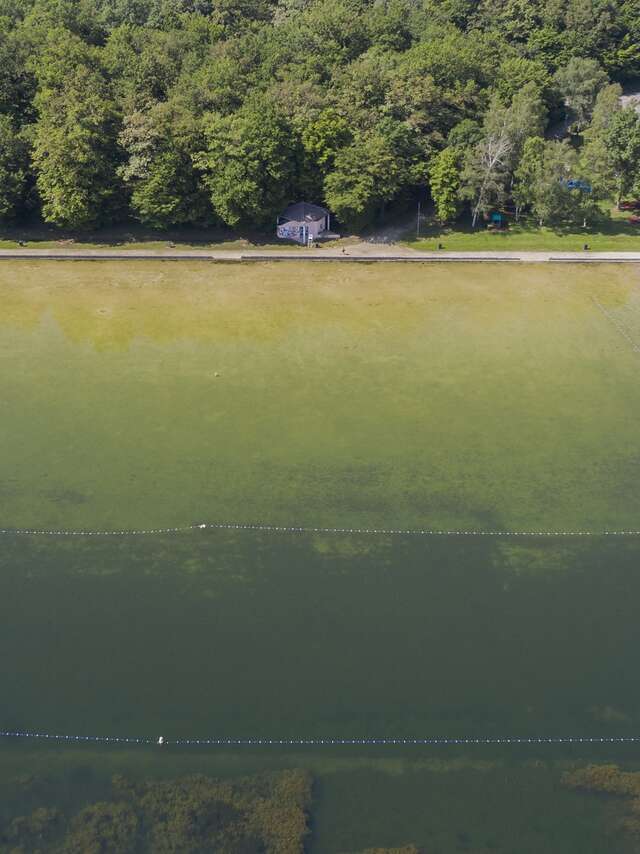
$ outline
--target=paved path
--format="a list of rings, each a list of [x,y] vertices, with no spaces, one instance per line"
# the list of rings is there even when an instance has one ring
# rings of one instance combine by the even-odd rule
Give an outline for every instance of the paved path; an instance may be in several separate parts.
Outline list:
[[[436,251],[430,252],[420,252],[400,245],[382,246],[374,244],[359,244],[340,251],[325,248],[275,251],[246,250],[110,249],[90,249],[68,248],[36,249],[30,248],[0,249],[0,260],[146,260],[150,259],[171,261],[190,260],[203,260],[223,262],[278,261],[303,260],[320,261],[382,261],[423,262],[427,261],[448,262],[490,262],[563,263],[640,263],[640,252],[556,252],[522,251],[497,252],[493,251],[469,252]]]

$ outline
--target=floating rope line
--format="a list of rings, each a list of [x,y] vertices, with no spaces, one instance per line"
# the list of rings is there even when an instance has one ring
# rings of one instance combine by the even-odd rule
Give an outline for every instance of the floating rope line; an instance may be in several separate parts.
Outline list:
[[[222,523],[212,522],[165,528],[104,530],[62,529],[10,529],[0,529],[0,535],[84,537],[135,536],[172,534],[204,529],[215,530],[248,531],[275,533],[313,534],[399,535],[431,537],[451,537],[456,536],[479,537],[595,537],[612,536],[619,537],[640,536],[640,530],[566,530],[562,531],[550,530],[507,531],[501,530],[447,529],[359,528],[262,524]]]
[[[481,737],[477,738],[469,737],[452,738],[446,737],[402,738],[339,738],[335,737],[325,738],[189,738],[167,739],[163,737],[133,737],[111,736],[69,735],[23,731],[0,731],[0,738],[35,739],[59,742],[82,742],[137,745],[212,746],[360,746],[412,746],[465,745],[573,744],[597,744],[640,743],[640,736],[593,736],[555,737],[541,736]]]
[[[630,345],[634,352],[640,354],[640,346],[634,340],[623,325],[609,312],[604,307],[599,301],[592,297],[592,301],[605,318],[613,325],[618,332]]]

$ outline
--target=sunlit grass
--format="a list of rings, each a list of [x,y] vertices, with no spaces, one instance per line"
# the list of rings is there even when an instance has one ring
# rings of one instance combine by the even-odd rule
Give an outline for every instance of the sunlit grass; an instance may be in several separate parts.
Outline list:
[[[583,229],[575,225],[564,227],[540,227],[531,219],[516,222],[509,218],[507,230],[498,232],[487,229],[485,223],[473,230],[467,220],[443,227],[431,220],[422,224],[420,238],[416,238],[415,233],[407,235],[404,242],[412,248],[425,251],[440,248],[451,251],[582,251],[585,243],[594,251],[640,251],[640,226],[628,223],[629,213],[613,210],[610,217]]]

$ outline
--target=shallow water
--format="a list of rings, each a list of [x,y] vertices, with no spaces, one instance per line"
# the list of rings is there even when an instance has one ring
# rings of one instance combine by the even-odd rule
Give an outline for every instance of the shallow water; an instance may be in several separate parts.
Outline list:
[[[591,538],[588,543],[451,539],[432,541],[399,538],[313,537],[199,532],[185,536],[112,541],[5,538],[0,579],[2,637],[12,654],[0,661],[0,677],[5,690],[1,713],[7,727],[109,735],[161,735],[166,737],[351,738],[432,736],[627,735],[640,715],[640,684],[628,677],[636,668],[638,629],[635,617],[640,596],[639,544]]]
[[[637,373],[639,356],[592,299],[640,338],[640,306],[637,268],[450,265],[291,265],[272,263],[250,268],[206,263],[21,263],[0,267],[0,333],[2,421],[2,515],[7,525],[162,527],[202,520],[269,521],[306,524],[546,529],[628,527],[640,519]]]
[[[5,528],[158,528],[204,521],[356,527],[598,532],[640,528],[639,354],[640,302],[636,268],[454,265],[233,265],[40,262],[0,266],[0,400],[0,507]],[[639,735],[640,691],[636,670],[639,537],[598,536],[558,538],[307,534],[198,530],[181,534],[92,538],[3,535],[0,563],[0,729],[125,736],[317,738]],[[4,743],[5,780],[32,769],[66,783],[72,800],[122,766],[131,774],[173,773],[204,764],[209,773],[237,773],[265,763],[315,765],[319,778],[314,850],[328,852],[415,842],[437,850],[600,851],[625,842],[609,836],[607,810],[557,788],[561,761],[590,755],[566,746],[504,751],[497,748],[393,750],[391,767],[372,749],[341,751],[274,752],[194,755],[76,750]],[[597,758],[637,759],[637,749],[598,751]],[[471,755],[489,766],[450,765]],[[448,773],[421,764],[437,757]],[[15,810],[28,803],[17,791]]]

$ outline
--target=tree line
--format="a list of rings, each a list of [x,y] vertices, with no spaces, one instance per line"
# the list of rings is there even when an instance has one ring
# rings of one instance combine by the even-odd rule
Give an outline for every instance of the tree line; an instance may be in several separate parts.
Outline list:
[[[452,220],[467,208],[474,220],[507,203],[543,222],[594,216],[601,201],[640,191],[640,118],[633,108],[620,106],[620,83],[640,75],[640,5],[637,0],[0,0],[0,219],[4,222],[37,218],[64,228],[87,229],[133,218],[150,227],[214,224],[246,229],[268,228],[287,202],[302,199],[325,203],[346,227],[360,228],[374,222],[389,204],[429,193],[440,221]],[[567,129],[563,139],[552,138],[555,125]]]

